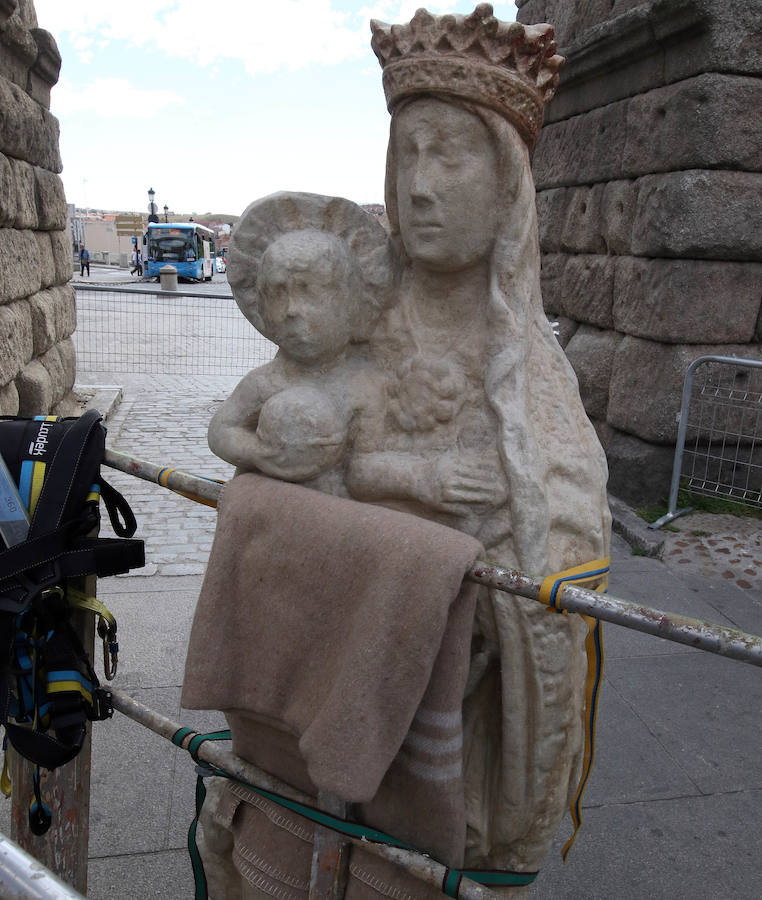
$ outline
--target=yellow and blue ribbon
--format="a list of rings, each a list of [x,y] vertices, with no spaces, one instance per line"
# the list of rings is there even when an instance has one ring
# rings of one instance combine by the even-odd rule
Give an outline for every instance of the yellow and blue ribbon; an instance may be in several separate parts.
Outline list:
[[[601,621],[595,617],[582,615],[588,627],[588,632],[585,643],[587,658],[587,672],[585,696],[585,740],[582,773],[570,810],[574,831],[562,850],[562,858],[566,861],[582,823],[581,805],[582,797],[594,765],[598,701],[604,661]],[[602,558],[555,574],[545,578],[541,586],[538,600],[556,612],[566,614],[562,604],[562,593],[565,586],[569,584],[591,588],[600,593],[606,593],[611,558]]]

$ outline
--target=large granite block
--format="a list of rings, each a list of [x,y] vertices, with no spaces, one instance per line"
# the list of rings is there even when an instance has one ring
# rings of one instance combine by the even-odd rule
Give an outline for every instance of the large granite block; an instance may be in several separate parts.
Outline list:
[[[571,191],[563,188],[539,191],[536,196],[539,237],[541,250],[545,253],[557,253],[561,248],[561,238],[566,219],[567,208],[571,200]]]
[[[0,303],[35,293],[40,289],[41,281],[39,253],[38,245],[33,232],[28,230],[20,231],[10,228],[0,229],[0,259],[3,263],[0,267]]]
[[[740,0],[653,0],[635,3],[623,0],[614,4],[608,19],[576,32],[568,43],[561,34],[560,46],[567,62],[561,73],[560,89],[546,115],[546,122],[553,122],[707,72],[717,72],[755,76],[762,70],[762,47],[757,37],[762,30],[762,9],[759,4]],[[548,0],[545,10],[547,19],[552,22],[570,4]],[[527,21],[523,7],[518,14],[519,21]]]
[[[623,102],[606,106],[559,122],[546,125],[542,130],[532,158],[532,169],[536,185],[539,190],[550,188],[584,184],[626,177],[622,170],[627,138],[626,120],[627,104]]]
[[[546,115],[546,121],[558,121],[587,110],[594,109],[663,85],[665,56],[669,49],[690,41],[694,35],[707,29],[706,15],[694,0],[651,0],[623,10],[620,14],[599,22],[580,32],[568,43],[561,42],[561,51],[567,60],[561,74],[560,88]],[[698,73],[712,67],[699,66],[681,77]]]
[[[577,375],[581,397],[588,416],[597,420],[605,420],[609,401],[609,385],[616,348],[622,340],[622,335],[612,331],[605,331],[582,324],[576,331],[566,347],[566,353]]]
[[[563,272],[569,258],[567,254],[556,253],[543,255],[541,265],[541,287],[544,309],[547,314],[555,316],[560,315],[564,287],[563,280]]]
[[[762,204],[758,201],[762,193],[762,174],[742,172],[704,170],[691,170],[662,175],[649,176],[639,180],[638,208],[633,228],[632,252],[637,256],[762,261]]]
[[[741,343],[753,341],[762,299],[762,264],[689,260],[641,259],[626,257],[617,259],[613,306],[613,324],[617,331],[666,343]]]
[[[19,398],[19,415],[26,416],[45,415],[49,414],[53,407],[53,388],[50,376],[45,366],[38,360],[32,360],[16,378],[16,386]]]
[[[29,76],[26,87],[31,97],[42,106],[49,110],[51,87],[57,83],[62,61],[55,39],[48,31],[36,27],[31,29],[31,34],[37,47],[37,57],[29,72]]]
[[[39,356],[55,344],[70,336],[76,327],[76,312],[75,293],[72,286],[68,285],[44,290],[32,296],[29,300],[31,312],[35,356]]]
[[[62,180],[59,175],[36,166],[34,172],[35,177],[38,226],[39,230],[62,230],[66,228],[67,220],[67,214],[66,199]]]
[[[705,23],[705,28],[693,36],[679,48],[679,52],[668,52],[665,58],[664,81],[672,82],[701,71],[720,71],[757,76],[762,72],[762,42],[758,39],[762,31],[762,6],[754,0],[693,0],[692,4],[699,12]]]
[[[51,398],[50,405],[51,409],[63,400],[72,390],[75,378],[76,356],[73,343],[69,337],[63,341],[51,347],[39,357],[39,361],[47,371],[50,381]]]
[[[33,356],[33,334],[31,313],[29,305],[26,301],[19,301],[14,303],[0,305],[0,384],[5,384],[15,377],[22,368]]]
[[[35,61],[37,56],[37,46],[29,30],[25,25],[17,9],[12,15],[0,23],[0,74],[24,88],[26,84],[28,71]]]
[[[610,330],[614,326],[613,315],[615,264],[614,258],[603,255],[570,255],[563,269],[560,285],[560,294],[558,298],[559,312],[578,321]]]
[[[542,131],[532,159],[533,172],[538,189],[590,183],[604,180],[627,179],[660,172],[704,168],[762,170],[762,144],[756,119],[748,111],[762,107],[762,79],[714,73],[707,73],[581,114],[560,122],[547,125]]]
[[[606,184],[602,197],[600,223],[604,245],[608,254],[625,255],[630,254],[632,243],[632,232],[637,210],[638,194],[638,186],[636,181],[611,181]]]
[[[18,391],[14,382],[12,381],[0,388],[0,414],[14,416],[18,414],[19,402]]]
[[[12,226],[15,218],[15,191],[10,159],[0,152],[0,227],[5,227]]]
[[[22,160],[10,158],[10,166],[13,184],[13,199],[15,214],[12,227],[20,230],[27,229],[37,230],[38,224],[36,185],[34,167]]]
[[[49,407],[52,410],[55,405],[65,396],[69,388],[66,387],[67,375],[57,346],[53,345],[43,354],[38,356],[38,360],[49,374],[51,397]]]
[[[602,182],[591,187],[579,187],[571,190],[566,199],[566,213],[561,238],[561,251],[575,253],[599,254],[606,251],[601,228],[601,210],[605,187]]]
[[[61,397],[66,397],[72,390],[75,382],[76,374],[76,350],[72,338],[68,337],[58,343],[55,349],[57,350],[63,372],[62,392]]]
[[[548,21],[545,17],[545,11],[548,4],[548,0],[515,0],[515,5],[517,8],[517,20],[527,24],[531,24]]]
[[[70,236],[67,231],[52,231],[49,232],[55,275],[55,280],[53,283],[57,285],[66,283],[71,280],[73,272],[73,254]]]
[[[0,76],[0,151],[8,156],[23,160],[53,172],[60,173],[62,167],[58,145],[59,137],[59,125],[57,119],[46,109],[27,95],[24,90],[4,77]]]
[[[702,168],[762,170],[762,145],[758,119],[750,112],[762,107],[762,79],[736,75],[711,72],[634,97],[627,102],[626,129],[627,136],[620,177],[632,177],[650,173]]]
[[[612,0],[539,0],[517,0],[517,20],[526,24],[532,24],[540,22],[549,22],[555,27],[556,39],[560,46],[565,46],[590,27],[606,19],[612,12]]]
[[[607,422],[614,427],[653,443],[675,444],[684,378],[690,362],[701,356],[716,355],[762,360],[762,348],[748,344],[702,345],[669,345],[626,335],[618,347],[615,356],[610,386]]]
[[[607,443],[606,452],[609,470],[608,491],[631,506],[636,507],[663,500],[669,496],[674,456],[674,447],[647,442],[628,434],[616,431],[612,439]]]
[[[40,269],[41,289],[46,289],[56,283],[55,272],[55,266],[49,232],[38,231],[33,233],[38,246]]]

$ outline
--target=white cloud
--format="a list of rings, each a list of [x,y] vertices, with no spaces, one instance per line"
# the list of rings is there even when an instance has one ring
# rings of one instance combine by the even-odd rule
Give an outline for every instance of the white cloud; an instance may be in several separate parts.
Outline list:
[[[40,25],[58,36],[66,35],[83,61],[90,61],[94,44],[114,40],[141,46],[150,45],[164,53],[192,60],[203,66],[222,60],[239,60],[250,74],[297,68],[316,63],[327,65],[360,58],[368,52],[369,20],[373,18],[394,22],[408,21],[424,0],[379,0],[357,4],[357,9],[347,12],[336,8],[333,0],[227,0],[216,8],[206,0],[133,0],[125,7],[120,0],[34,0]],[[453,2],[427,2],[428,9],[436,13],[468,10],[468,4]],[[513,3],[494,3],[498,15],[513,18]]]
[[[128,118],[143,119],[158,115],[162,110],[172,106],[184,105],[185,101],[183,97],[171,91],[162,89],[142,90],[131,85],[127,79],[114,77],[99,77],[89,84],[75,86],[63,79],[57,85],[53,99],[53,110],[56,115],[69,115],[82,112],[92,113],[97,110],[98,119],[109,118],[121,119]]]

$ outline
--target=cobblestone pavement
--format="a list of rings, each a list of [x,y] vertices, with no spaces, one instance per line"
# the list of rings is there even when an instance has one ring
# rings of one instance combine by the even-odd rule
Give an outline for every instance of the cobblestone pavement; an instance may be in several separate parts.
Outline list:
[[[208,448],[206,438],[208,423],[217,407],[230,393],[239,379],[234,377],[150,376],[105,376],[100,379],[90,375],[85,383],[115,383],[123,388],[123,399],[108,422],[108,447],[158,464],[170,466],[208,477],[226,480],[232,476],[233,467],[214,456]],[[213,537],[216,518],[215,510],[177,495],[156,485],[114,470],[103,470],[106,479],[126,496],[138,520],[138,536],[146,541],[146,566],[121,577],[138,577],[142,575],[191,575],[203,573]],[[103,534],[111,532],[108,523],[104,523]]]
[[[715,580],[723,579],[746,591],[762,591],[762,520],[757,518],[701,513],[690,513],[675,520],[673,524],[680,532],[664,532],[665,542],[662,559],[671,570],[678,572],[682,568]]]

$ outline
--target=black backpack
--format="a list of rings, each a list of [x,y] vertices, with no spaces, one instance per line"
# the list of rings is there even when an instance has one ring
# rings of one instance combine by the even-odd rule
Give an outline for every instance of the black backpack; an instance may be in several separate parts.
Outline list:
[[[75,419],[41,416],[34,418],[0,417],[0,452],[24,506],[31,514],[26,539],[0,550],[0,723],[5,726],[7,738],[20,754],[35,763],[35,798],[30,809],[30,828],[37,834],[45,833],[51,819],[39,793],[39,768],[54,769],[76,757],[84,742],[87,721],[106,718],[112,714],[109,692],[101,687],[89,658],[70,623],[72,608],[91,608],[99,617],[99,635],[116,650],[116,622],[99,602],[85,597],[69,583],[69,579],[90,574],[108,577],[144,565],[143,541],[131,539],[136,529],[135,519],[125,499],[99,475],[104,454],[106,430],[97,411],[91,410]],[[99,500],[103,501],[117,538],[92,537],[100,522]]]

